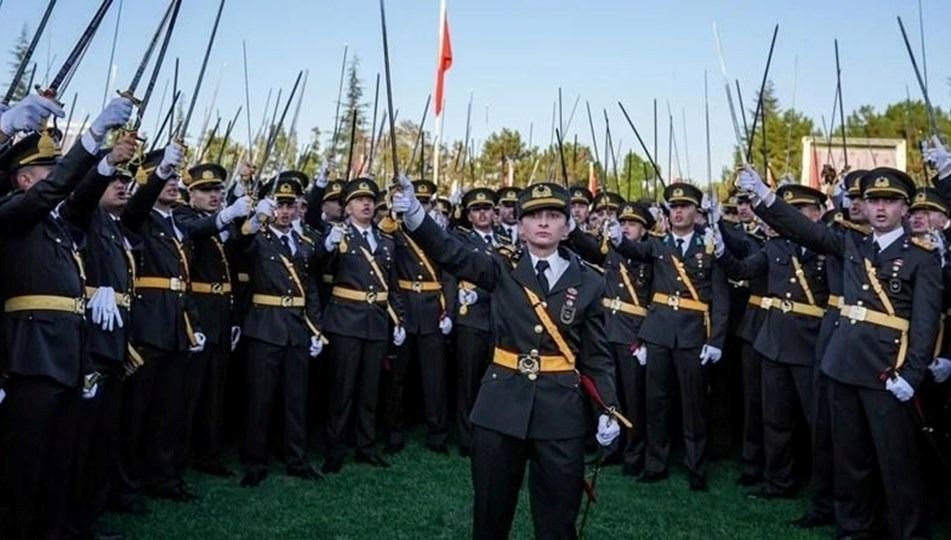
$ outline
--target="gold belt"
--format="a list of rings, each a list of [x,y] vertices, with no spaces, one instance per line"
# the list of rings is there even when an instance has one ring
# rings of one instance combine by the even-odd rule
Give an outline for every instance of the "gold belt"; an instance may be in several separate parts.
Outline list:
[[[332,296],[352,301],[365,302],[370,304],[383,303],[388,300],[388,293],[385,291],[378,292],[374,291],[365,292],[346,288],[345,287],[335,286],[332,290]]]
[[[842,316],[848,318],[853,324],[856,322],[866,322],[871,324],[896,330],[902,332],[907,332],[910,327],[909,321],[896,316],[889,315],[885,313],[869,309],[864,306],[857,306],[842,304],[840,310]]]
[[[9,298],[4,304],[4,312],[9,313],[23,311],[57,311],[83,315],[85,311],[85,299],[78,298],[48,295],[24,295]]]
[[[129,293],[125,293],[115,292],[115,299],[117,306],[123,307],[127,309],[131,309],[131,296]],[[86,294],[87,298],[91,298],[96,291],[98,287],[86,287]]]
[[[237,272],[237,278],[238,282],[245,283],[249,282],[250,280],[250,275],[247,273],[243,272],[239,272],[238,274]]]
[[[430,281],[418,281],[398,280],[398,285],[401,290],[414,292],[418,293],[423,292],[434,292],[442,290],[442,285],[440,282]]]
[[[619,298],[602,298],[602,306],[615,312],[619,311],[626,314],[644,317],[647,315],[647,311],[644,307],[621,301]]]
[[[296,308],[305,307],[306,303],[304,297],[292,296],[281,296],[261,294],[253,294],[252,299],[252,303],[258,306],[289,308]]]
[[[527,354],[517,354],[495,347],[493,362],[499,365],[516,371],[527,376],[531,380],[535,380],[539,373],[562,372],[574,371],[574,367],[563,355],[540,355],[537,350],[532,350]]]
[[[829,309],[833,309],[833,308],[837,309],[841,307],[844,303],[843,297],[836,295],[829,295],[827,304]]]
[[[210,283],[192,282],[189,289],[193,292],[203,294],[225,295],[232,293],[232,287],[230,283]]]
[[[178,278],[174,277],[170,278],[166,277],[140,277],[135,280],[135,287],[138,289],[155,289],[168,290],[182,292],[186,290],[186,282]]]
[[[820,307],[793,301],[788,299],[766,297],[761,298],[761,306],[763,310],[777,309],[784,313],[790,313],[820,318],[824,316],[825,310]]]
[[[706,303],[683,297],[668,295],[661,293],[655,293],[653,296],[653,301],[658,304],[665,305],[675,310],[682,308],[684,309],[702,312],[709,312],[709,305]]]
[[[763,306],[764,297],[755,295],[750,295],[748,301],[748,305],[758,308],[762,308]]]

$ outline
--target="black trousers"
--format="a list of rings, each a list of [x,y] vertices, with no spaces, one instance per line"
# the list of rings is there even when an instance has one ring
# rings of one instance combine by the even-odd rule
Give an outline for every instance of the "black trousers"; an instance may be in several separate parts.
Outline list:
[[[120,419],[120,458],[118,499],[123,503],[129,503],[144,490],[153,492],[171,489],[181,484],[181,472],[176,463],[176,456],[185,433],[184,419],[187,406],[184,387],[188,370],[188,353],[164,351],[140,345],[137,349],[144,361],[143,365],[123,383]]]
[[[218,464],[222,445],[224,425],[224,399],[229,365],[230,343],[208,344],[203,352],[198,354],[204,366],[204,375],[201,379],[192,439],[192,448],[195,462],[201,464]]]
[[[647,428],[646,399],[646,366],[642,366],[632,354],[630,346],[622,344],[611,344],[616,368],[621,405],[624,415],[634,423],[634,430],[623,430],[623,434],[626,438],[623,448],[623,463],[628,466],[636,468],[643,468],[645,459],[645,447],[646,443],[645,432]]]
[[[0,408],[3,412],[0,427],[0,443],[2,447],[2,481],[3,521],[0,537],[19,540],[57,538],[66,527],[69,518],[67,496],[80,397],[79,389],[62,385],[50,378],[38,376],[25,377],[12,375],[5,384],[6,399]]]
[[[912,402],[900,403],[890,392],[853,386],[829,380],[829,389],[834,445],[836,519],[839,535],[863,536],[872,532],[875,520],[878,496],[884,489],[890,538],[927,537],[928,529],[924,500],[924,491],[918,459],[917,431],[912,415]]]
[[[797,416],[797,410],[801,410],[811,431],[814,425],[813,403],[814,369],[812,365],[793,365],[764,360],[762,364],[763,428],[765,451],[765,467],[764,474],[767,491],[784,492],[793,488],[795,481],[794,473],[795,457],[794,433]]]
[[[667,470],[671,446],[669,435],[673,411],[672,399],[674,384],[679,384],[680,389],[683,433],[685,448],[685,465],[691,473],[701,475],[705,473],[707,438],[706,394],[706,377],[699,356],[700,348],[672,349],[652,344],[647,344],[646,386],[647,390],[647,452],[645,472],[662,472]]]
[[[307,348],[303,346],[278,346],[251,338],[248,342],[248,396],[247,421],[243,458],[246,468],[250,470],[259,470],[267,468],[267,439],[274,401],[279,394],[283,396],[284,439],[283,444],[285,462],[288,469],[302,468],[308,466],[306,458],[306,412],[309,359]]]
[[[829,387],[831,381],[819,368],[815,368],[813,380],[813,407],[814,419],[812,433],[812,473],[810,482],[811,500],[811,512],[829,516],[834,515],[835,493],[834,485],[835,475],[833,449],[834,441],[832,427],[832,416],[829,399],[830,398]]]
[[[427,445],[444,445],[448,439],[447,376],[444,336],[439,332],[424,335],[407,334],[406,341],[397,350],[396,358],[389,373],[386,395],[386,424],[389,444],[403,444],[405,440],[404,430],[405,426],[404,411],[405,405],[404,390],[411,361],[417,360],[419,364],[425,416],[428,429],[426,440]]]
[[[174,465],[176,476],[182,478],[191,458],[192,437],[195,432],[195,420],[201,397],[203,382],[207,375],[209,364],[209,357],[207,353],[214,345],[207,343],[204,350],[200,352],[187,354],[183,380],[182,384],[183,406],[181,412],[182,430],[176,442],[174,457]]]
[[[115,486],[118,472],[119,447],[118,443],[119,417],[123,383],[121,365],[117,368],[99,372],[104,375],[98,384],[98,389],[94,397],[81,399],[79,406],[79,418],[69,496],[71,517],[70,522],[70,535],[89,534],[110,503],[110,497]]]
[[[494,343],[492,333],[465,326],[460,325],[455,327],[457,370],[457,395],[456,412],[459,446],[465,449],[471,448],[472,430],[470,415],[485,372],[493,357]]]
[[[759,476],[763,474],[764,464],[763,400],[762,381],[762,368],[763,360],[760,354],[756,351],[751,343],[743,341],[741,347],[741,355],[743,390],[743,438],[741,455],[742,469],[742,474],[748,476]]]
[[[376,455],[376,416],[380,376],[387,347],[387,341],[370,341],[330,333],[330,353],[333,375],[327,426],[328,458],[341,460],[347,451],[347,428],[352,419],[354,427],[357,452],[367,456]]]
[[[522,440],[474,425],[471,463],[474,492],[473,539],[491,539],[508,538],[527,462],[529,466],[529,492],[535,539],[576,539],[576,519],[581,502],[584,482],[584,438],[557,440]]]

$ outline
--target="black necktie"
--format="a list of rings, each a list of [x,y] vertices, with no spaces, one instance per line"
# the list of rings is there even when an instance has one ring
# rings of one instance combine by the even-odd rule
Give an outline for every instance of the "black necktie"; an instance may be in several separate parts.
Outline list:
[[[373,251],[372,246],[370,243],[369,235],[369,231],[364,231],[363,230],[362,235],[368,247],[370,248],[371,252]]]
[[[487,234],[484,236],[484,240],[486,243],[487,244],[491,246],[493,242],[492,243],[492,239],[491,235]]]
[[[683,246],[684,244],[684,239],[680,238],[676,238],[676,242],[679,254],[682,255],[684,254]]]
[[[281,236],[281,241],[283,245],[283,249],[286,256],[292,257],[293,255],[290,245],[289,237],[286,235]]]
[[[549,261],[544,260],[540,260],[536,263],[535,267],[537,275],[537,279],[542,293],[547,296],[550,289],[550,285],[547,277],[545,273],[550,267]]]
[[[881,247],[877,240],[875,240],[872,247],[873,249],[873,263],[877,265],[879,257],[879,255],[881,251]]]
[[[178,238],[178,234],[176,231],[176,229],[173,217],[170,215],[166,217],[166,220],[171,230],[172,234],[176,239]]]

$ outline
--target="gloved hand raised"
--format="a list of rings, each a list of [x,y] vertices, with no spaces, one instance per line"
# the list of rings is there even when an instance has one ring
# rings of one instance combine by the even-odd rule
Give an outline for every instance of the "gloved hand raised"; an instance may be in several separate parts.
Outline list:
[[[155,173],[161,178],[165,180],[169,179],[181,166],[185,157],[185,148],[180,144],[174,141],[164,148],[163,157]]]
[[[65,117],[65,112],[54,100],[35,94],[30,94],[4,112],[0,118],[0,130],[7,138],[11,138],[19,131],[38,131],[42,126],[43,122],[51,116],[59,118]]]
[[[99,114],[90,126],[89,130],[91,134],[96,141],[102,141],[108,132],[113,129],[126,125],[129,121],[132,115],[134,104],[132,100],[126,97],[119,97],[110,101],[103,110]]]

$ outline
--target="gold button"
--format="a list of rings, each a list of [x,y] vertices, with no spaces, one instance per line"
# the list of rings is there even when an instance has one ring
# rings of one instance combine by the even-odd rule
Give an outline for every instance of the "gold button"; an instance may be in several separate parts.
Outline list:
[[[859,300],[861,301],[857,301],[857,305],[859,306],[862,306],[863,305],[863,301]]]
[[[540,325],[536,325],[534,328],[534,332],[537,334],[541,334],[543,331],[543,327]]]
[[[795,283],[796,281],[796,279],[791,277],[789,280],[790,283]]]
[[[867,284],[863,284],[861,288],[866,291],[869,290],[869,286]]]

